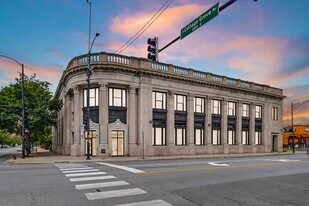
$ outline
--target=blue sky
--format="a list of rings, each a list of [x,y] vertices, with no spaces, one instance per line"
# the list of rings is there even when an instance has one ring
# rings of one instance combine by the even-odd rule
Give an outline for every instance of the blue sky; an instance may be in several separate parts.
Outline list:
[[[239,0],[222,12],[215,18],[182,40],[177,42],[160,54],[160,61],[181,66],[252,81],[282,88],[287,97],[284,102],[285,121],[289,120],[289,104],[309,99],[309,1],[305,0],[260,0],[256,3],[252,0]],[[73,57],[87,52],[89,7],[85,0],[9,0],[1,2],[0,13],[0,54],[12,57],[25,64],[26,74],[36,73],[39,78],[52,83],[52,92],[56,88],[62,72]],[[93,8],[92,15],[92,34],[99,31],[101,34],[96,41],[93,51],[99,51],[114,52],[148,21],[151,17],[167,0],[92,0]],[[159,36],[161,47],[180,35],[181,28],[219,1],[207,0],[174,0],[168,8],[138,40],[120,54],[132,56],[146,57],[146,42],[149,37]],[[0,88],[13,82],[19,68],[8,60],[0,58]],[[309,105],[303,105],[296,114],[296,123],[309,123]],[[228,0],[219,0],[220,6]]]

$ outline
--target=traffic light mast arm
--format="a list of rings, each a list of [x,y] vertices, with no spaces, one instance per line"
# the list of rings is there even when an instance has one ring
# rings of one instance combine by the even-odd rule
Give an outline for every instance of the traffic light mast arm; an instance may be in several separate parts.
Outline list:
[[[230,0],[223,5],[219,7],[219,12],[223,11],[223,10],[238,0]],[[162,48],[160,49],[158,49],[158,53],[159,53],[165,49],[169,46],[176,42],[177,41],[182,37],[179,36],[176,38],[168,44]],[[256,1],[258,0],[253,0]]]

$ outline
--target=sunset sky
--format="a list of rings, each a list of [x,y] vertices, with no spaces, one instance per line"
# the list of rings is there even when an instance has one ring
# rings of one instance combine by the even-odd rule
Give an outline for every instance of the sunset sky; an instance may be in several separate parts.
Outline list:
[[[284,101],[284,126],[290,123],[290,102],[296,103],[309,99],[309,0],[260,0],[256,2],[252,0],[239,0],[212,20],[182,40],[178,41],[160,54],[160,61],[180,66],[251,81],[281,88],[287,97]],[[53,84],[51,88],[54,92],[63,71],[74,56],[87,53],[89,6],[85,0],[8,0],[1,1],[0,12],[0,54],[12,57],[25,64],[25,71],[28,76],[35,72],[40,79],[49,81]],[[93,52],[114,52],[135,34],[160,8],[167,0],[92,0],[92,36],[96,32],[101,33],[94,46]],[[120,54],[131,56],[146,57],[147,41],[149,37],[159,36],[160,47],[165,45],[180,35],[180,30],[218,1],[208,0],[175,0],[138,40]],[[0,58],[0,88],[14,82],[14,78],[20,70],[19,66],[6,59]],[[309,124],[309,102],[300,107],[295,112],[295,124]],[[229,0],[219,0],[220,6]]]

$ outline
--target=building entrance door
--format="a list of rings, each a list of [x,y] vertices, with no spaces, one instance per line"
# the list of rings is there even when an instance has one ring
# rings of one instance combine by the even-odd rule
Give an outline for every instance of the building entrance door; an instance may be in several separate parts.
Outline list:
[[[88,132],[90,133],[89,146],[89,153],[91,156],[95,156],[97,155],[96,144],[97,146],[96,131],[93,130],[93,131]],[[86,155],[88,154],[87,147],[87,138],[85,138],[85,147]],[[87,132],[84,133],[85,137],[87,137]]]
[[[119,130],[119,131],[113,130],[115,131],[111,131],[112,149],[112,156],[123,156],[124,154],[124,131]]]
[[[278,152],[278,135],[272,135],[272,152]]]

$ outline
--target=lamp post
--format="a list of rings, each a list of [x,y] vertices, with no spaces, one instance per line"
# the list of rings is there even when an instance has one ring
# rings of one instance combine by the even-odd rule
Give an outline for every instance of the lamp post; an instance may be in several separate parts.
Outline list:
[[[0,55],[0,57],[6,58],[11,60],[15,62],[21,66],[22,70],[22,105],[21,110],[22,108],[22,158],[25,158],[25,106],[24,101],[25,103],[24,98],[24,64],[23,64],[12,58],[4,55]]]
[[[292,102],[291,105],[291,119],[292,127],[291,125],[292,129],[292,139],[293,153],[295,153],[295,142],[294,127],[294,121],[293,116],[294,110],[306,103],[309,102],[309,99],[306,100],[298,103],[293,104]]]
[[[87,155],[86,159],[89,160],[90,160],[90,142],[89,144],[90,136],[90,114],[90,77],[93,72],[91,68],[91,51],[95,40],[100,34],[101,33],[96,33],[94,38],[91,44],[90,45],[91,27],[91,13],[92,7],[91,0],[86,0],[90,7],[89,18],[89,30],[88,49],[88,53],[87,60],[88,64],[87,75],[87,124],[86,128],[87,132]]]

